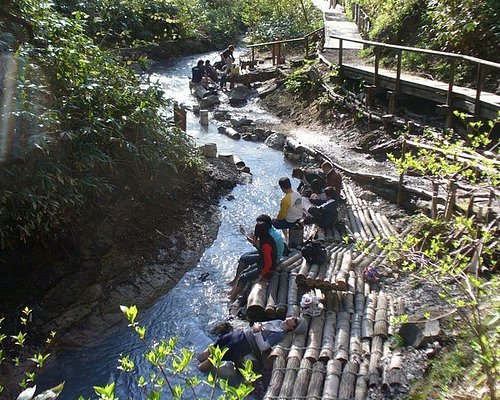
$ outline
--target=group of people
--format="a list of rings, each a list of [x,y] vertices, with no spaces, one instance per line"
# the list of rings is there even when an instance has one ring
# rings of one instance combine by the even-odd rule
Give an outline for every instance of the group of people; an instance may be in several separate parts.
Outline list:
[[[227,283],[232,287],[229,293],[230,300],[234,301],[244,288],[249,284],[258,280],[267,280],[276,269],[281,258],[289,251],[285,242],[287,230],[295,228],[304,222],[304,216],[313,218],[308,222],[315,223],[321,228],[331,227],[337,220],[337,203],[341,201],[342,177],[329,162],[324,162],[321,166],[321,170],[306,170],[297,168],[293,170],[292,176],[300,181],[297,190],[293,190],[289,177],[280,178],[278,183],[284,195],[280,204],[280,209],[276,218],[272,219],[269,215],[263,214],[257,217],[253,234],[246,234],[247,240],[255,247],[254,251],[245,253],[240,257],[234,279]],[[290,317],[284,320],[276,320],[255,324],[251,327],[235,330],[223,336],[214,343],[221,348],[228,348],[222,360],[234,361],[237,365],[247,353],[256,354],[266,350],[281,340],[287,333],[296,331],[301,323],[301,318],[295,317]],[[198,356],[199,364],[198,368],[203,371],[207,371],[211,367],[210,356],[210,349],[207,349]],[[304,307],[310,308],[314,313],[322,311],[316,302],[304,299]]]
[[[192,89],[197,86],[202,86],[206,88],[210,86],[216,86],[225,87],[231,73],[235,59],[233,53],[235,48],[231,45],[221,53],[221,60],[212,65],[210,60],[199,60],[194,68],[192,68],[192,75],[190,83],[190,88]]]
[[[281,200],[279,212],[274,219],[264,214],[257,217],[253,235],[247,235],[247,240],[257,249],[250,252],[244,253],[239,260],[234,279],[227,283],[232,287],[229,293],[230,300],[234,301],[247,284],[257,279],[267,279],[275,269],[287,249],[285,242],[288,230],[300,227],[304,223],[313,223],[317,225],[318,239],[321,240],[325,238],[325,229],[331,228],[338,220],[338,206],[341,201],[342,177],[329,162],[324,162],[321,166],[321,171],[304,170],[299,168],[293,170],[292,176],[300,181],[297,190],[293,189],[289,177],[281,177],[278,183],[284,195]]]

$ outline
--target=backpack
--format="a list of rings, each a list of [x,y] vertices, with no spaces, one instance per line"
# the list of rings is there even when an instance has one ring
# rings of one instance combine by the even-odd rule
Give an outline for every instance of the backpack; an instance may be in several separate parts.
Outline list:
[[[320,243],[316,241],[307,241],[301,249],[302,255],[308,263],[313,264],[317,264],[322,265],[326,262],[327,258],[327,252],[324,246]]]

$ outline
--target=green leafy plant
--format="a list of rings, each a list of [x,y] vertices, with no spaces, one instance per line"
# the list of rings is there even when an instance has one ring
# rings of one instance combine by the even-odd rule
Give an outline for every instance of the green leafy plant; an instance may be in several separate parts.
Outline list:
[[[147,379],[142,375],[137,377],[136,383],[148,399],[160,399],[165,388],[168,394],[166,398],[180,399],[187,398],[201,399],[197,389],[199,385],[206,385],[211,389],[209,399],[215,398],[218,389],[223,393],[216,398],[224,400],[238,400],[246,398],[253,390],[252,383],[259,379],[261,375],[254,372],[252,362],[248,360],[239,371],[244,381],[237,387],[233,387],[225,380],[220,378],[217,373],[209,373],[207,379],[201,379],[196,375],[190,373],[188,367],[194,353],[186,348],[177,349],[178,337],[167,340],[155,338],[151,343],[146,337],[146,329],[137,322],[138,311],[136,306],[119,306],[129,322],[129,326],[136,332],[139,339],[145,346],[144,356],[153,370]],[[216,371],[223,365],[223,357],[227,349],[211,346],[209,359]],[[125,372],[135,374],[135,365],[130,355],[122,355],[119,360],[119,369]],[[97,394],[101,395],[103,399],[109,400],[114,399],[114,386],[95,387]],[[172,383],[176,377],[182,379],[183,385]]]
[[[32,310],[28,307],[24,307],[19,318],[18,329],[17,333],[9,335],[5,332],[2,326],[5,318],[0,318],[0,368],[3,372],[0,376],[0,396],[5,399],[40,400],[58,397],[64,386],[64,383],[35,396],[36,390],[35,382],[39,371],[42,369],[50,355],[48,349],[57,333],[51,331],[46,340],[44,348],[40,351],[34,353],[30,353],[30,346],[31,347],[29,331],[28,327],[32,319]],[[17,397],[15,393],[20,393]]]
[[[318,73],[314,67],[314,66],[317,61],[307,61],[303,67],[292,72],[285,80],[285,87],[291,92],[303,98],[306,98],[311,95],[320,93],[323,89],[321,85],[321,80]]]

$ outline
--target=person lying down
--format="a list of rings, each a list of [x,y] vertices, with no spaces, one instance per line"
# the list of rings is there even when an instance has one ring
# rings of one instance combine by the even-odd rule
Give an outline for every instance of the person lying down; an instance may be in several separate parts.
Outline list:
[[[223,361],[231,361],[237,366],[241,366],[245,357],[250,354],[258,356],[262,353],[267,351],[273,346],[278,343],[289,333],[303,333],[305,322],[302,318],[292,316],[282,320],[273,320],[260,323],[256,323],[252,326],[236,329],[224,335],[197,356],[199,363],[198,368],[200,371],[207,372],[213,367],[210,359],[210,346],[219,346],[220,349],[228,348],[227,352],[223,356]]]

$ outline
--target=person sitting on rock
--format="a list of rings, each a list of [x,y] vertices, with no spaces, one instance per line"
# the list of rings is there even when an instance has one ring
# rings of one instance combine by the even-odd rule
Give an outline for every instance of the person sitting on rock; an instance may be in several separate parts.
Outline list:
[[[276,244],[269,232],[269,226],[266,222],[258,221],[255,227],[254,234],[256,240],[258,251],[258,259],[256,263],[251,265],[244,269],[236,281],[232,289],[229,293],[229,297],[231,301],[234,301],[239,293],[243,290],[246,285],[258,278],[262,280],[266,279],[275,271],[277,264],[277,253]]]
[[[203,60],[199,60],[196,66],[192,68],[192,77],[190,83],[190,90],[198,86],[202,86],[207,87],[214,82],[207,76],[205,68],[205,64]]]
[[[206,60],[205,62],[204,69],[207,77],[211,79],[212,81],[216,83],[220,80],[217,72],[215,68],[211,65],[210,60]]]
[[[330,186],[335,188],[336,195],[339,200],[341,197],[343,184],[342,186],[342,176],[335,170],[330,162],[323,162],[321,168],[326,178],[326,186]]]
[[[325,239],[324,229],[331,229],[338,220],[338,211],[337,209],[338,205],[336,192],[334,188],[330,186],[325,188],[324,192],[326,196],[326,200],[321,205],[315,206],[310,207],[307,211],[313,217],[309,220],[317,225],[318,229],[318,239]]]
[[[217,346],[221,349],[228,349],[222,359],[225,361],[232,361],[238,366],[242,365],[244,357],[249,354],[260,356],[262,352],[266,352],[273,346],[278,343],[289,333],[294,332],[298,333],[306,323],[300,318],[295,316],[291,316],[283,320],[273,320],[260,323],[256,323],[251,327],[236,329],[224,335],[215,342],[212,346]],[[201,363],[198,366],[199,371],[208,372],[213,365],[209,358],[211,353],[209,347],[197,356],[197,360]]]
[[[285,194],[281,201],[279,213],[272,223],[275,228],[283,230],[295,228],[302,218],[303,213],[302,196],[297,192],[292,189],[290,179],[286,177],[284,177],[279,180],[279,185],[281,189]]]
[[[275,243],[276,249],[276,256],[277,258],[276,263],[277,265],[283,256],[285,251],[285,245],[282,237],[279,231],[272,227],[270,215],[262,214],[256,218],[256,222],[264,222],[269,228],[269,233]],[[258,249],[253,251],[247,252],[242,255],[239,260],[235,276],[232,281],[228,282],[228,285],[234,286],[240,275],[246,268],[253,264],[256,264],[259,260],[259,253]],[[245,234],[246,239],[257,249],[259,244],[258,241],[254,235]]]
[[[292,171],[292,177],[301,180],[297,188],[297,192],[305,197],[309,197],[313,193],[312,184],[315,180],[319,186],[325,187],[325,177],[322,172],[308,169],[294,168]]]
[[[233,45],[229,45],[227,49],[224,50],[221,54],[221,60],[224,64],[225,66],[224,68],[228,73],[231,72],[231,68],[235,60],[234,53],[233,55],[234,50],[234,46]]]

